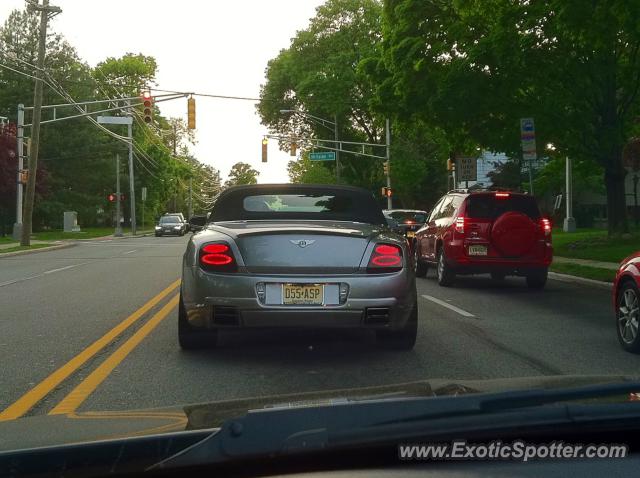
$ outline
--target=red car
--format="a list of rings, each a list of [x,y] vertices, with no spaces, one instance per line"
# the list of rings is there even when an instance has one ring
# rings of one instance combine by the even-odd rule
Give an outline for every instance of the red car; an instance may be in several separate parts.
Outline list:
[[[618,338],[623,348],[628,351],[634,353],[640,353],[640,341],[638,331],[640,318],[639,311],[639,301],[640,295],[639,291],[640,281],[640,251],[623,260],[619,268],[614,281],[613,292],[613,301],[616,314],[617,332]]]
[[[436,265],[438,283],[442,286],[452,286],[457,274],[469,274],[490,273],[493,279],[501,280],[508,275],[524,276],[530,288],[543,288],[546,283],[548,268],[552,261],[551,221],[541,215],[534,197],[527,194],[504,191],[470,190],[453,190],[440,199],[431,212],[425,225],[417,231],[414,246],[414,265],[417,277],[425,277],[429,265]]]

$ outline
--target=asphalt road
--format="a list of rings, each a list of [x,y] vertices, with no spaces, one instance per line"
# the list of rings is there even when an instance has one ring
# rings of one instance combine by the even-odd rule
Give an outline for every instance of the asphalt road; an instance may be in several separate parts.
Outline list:
[[[32,415],[81,411],[124,410],[176,405],[275,394],[369,386],[438,378],[456,380],[570,374],[638,374],[640,357],[624,352],[617,343],[609,290],[551,280],[543,291],[530,291],[521,278],[510,278],[499,284],[484,276],[459,278],[454,288],[439,288],[431,270],[426,279],[418,279],[419,307],[419,334],[416,348],[408,353],[380,350],[369,333],[306,332],[225,333],[219,349],[184,353],[178,346],[176,300],[181,258],[187,238],[146,237],[87,242],[67,249],[0,259],[0,420]]]

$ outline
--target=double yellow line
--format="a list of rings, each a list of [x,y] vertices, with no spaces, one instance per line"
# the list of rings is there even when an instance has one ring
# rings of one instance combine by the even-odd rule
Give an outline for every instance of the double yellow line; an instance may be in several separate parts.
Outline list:
[[[88,361],[108,345],[178,287],[181,280],[176,280],[124,320],[92,344],[55,371],[0,413],[0,422],[19,418],[25,414],[47,395]],[[68,414],[74,412],[107,377],[114,369],[178,304],[179,297],[176,293],[159,311],[114,352],[97,368],[68,394],[62,401],[51,410],[50,414]]]

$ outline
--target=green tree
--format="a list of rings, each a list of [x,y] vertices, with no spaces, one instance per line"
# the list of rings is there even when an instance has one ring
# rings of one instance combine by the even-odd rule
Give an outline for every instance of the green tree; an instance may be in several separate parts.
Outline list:
[[[312,161],[309,159],[308,154],[303,154],[302,157],[297,160],[288,162],[287,169],[291,183],[324,184],[332,184],[336,182],[336,177],[334,172],[322,164],[322,162]]]
[[[278,133],[290,138],[305,138],[334,139],[334,126],[303,115],[281,113],[281,110],[298,110],[331,121],[337,120],[340,139],[344,141],[364,141],[372,143],[384,142],[384,120],[374,115],[370,107],[375,95],[369,84],[369,76],[358,67],[361,61],[374,55],[381,40],[381,4],[374,0],[329,0],[319,7],[307,28],[298,32],[292,40],[291,45],[268,63],[266,73],[267,81],[261,88],[261,100],[257,107],[263,123],[274,133]],[[342,181],[370,187],[377,179],[376,170],[382,168],[376,161],[344,153],[340,157]],[[281,149],[288,149],[290,141],[284,140],[280,142]]]
[[[254,169],[248,163],[238,162],[233,165],[229,173],[228,179],[225,183],[225,187],[240,185],[255,184],[257,183],[257,179],[260,173]]]
[[[640,3],[621,0],[585,2],[579,0],[544,0],[533,2],[514,2],[510,0],[463,0],[456,2],[442,2],[434,0],[386,0],[385,7],[384,67],[388,75],[380,88],[379,96],[392,94],[403,114],[424,119],[428,123],[444,129],[449,142],[457,148],[462,142],[471,141],[487,149],[519,155],[518,134],[518,117],[535,116],[539,143],[553,142],[563,154],[597,163],[604,169],[610,233],[627,230],[624,194],[624,170],[622,166],[622,148],[634,128],[632,120],[638,113],[640,26]]]

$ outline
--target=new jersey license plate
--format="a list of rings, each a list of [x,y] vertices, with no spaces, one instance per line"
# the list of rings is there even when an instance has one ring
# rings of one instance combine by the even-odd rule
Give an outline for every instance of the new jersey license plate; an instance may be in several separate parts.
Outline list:
[[[468,254],[471,256],[486,256],[487,254],[487,246],[485,245],[470,245],[468,248]]]
[[[320,284],[283,284],[283,304],[288,305],[323,305],[324,286]]]

